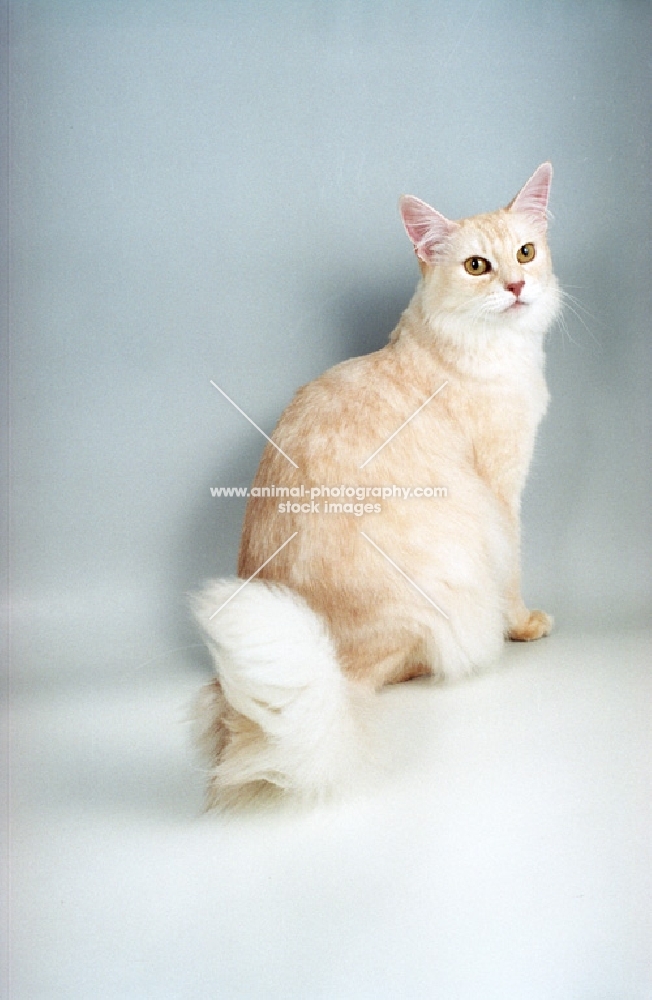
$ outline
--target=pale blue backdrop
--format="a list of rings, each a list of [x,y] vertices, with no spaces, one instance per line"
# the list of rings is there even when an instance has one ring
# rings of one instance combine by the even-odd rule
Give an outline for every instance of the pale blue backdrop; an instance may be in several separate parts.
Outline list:
[[[10,524],[8,573],[18,653],[25,628],[31,669],[123,667],[142,656],[136,636],[156,652],[192,640],[182,595],[207,575],[233,572],[243,502],[210,498],[210,485],[247,485],[265,441],[209,384],[213,378],[268,434],[297,387],[346,357],[381,347],[413,290],[418,271],[396,209],[400,193],[415,193],[454,218],[506,204],[541,160],[554,161],[552,248],[561,285],[575,298],[548,342],[552,405],[541,432],[525,502],[525,591],[530,602],[588,626],[643,615],[650,598],[650,248],[651,6],[646,3],[599,3],[275,2],[49,0],[9,3],[3,14],[8,94],[8,244]],[[82,662],[89,650],[101,651],[93,666]]]

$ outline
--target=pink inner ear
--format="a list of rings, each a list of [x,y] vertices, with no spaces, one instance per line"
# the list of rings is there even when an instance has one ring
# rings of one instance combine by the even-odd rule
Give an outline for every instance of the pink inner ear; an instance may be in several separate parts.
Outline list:
[[[408,235],[414,246],[418,256],[426,263],[432,263],[438,246],[453,232],[457,224],[447,219],[426,203],[413,196],[403,196],[400,200],[399,206],[404,226]]]
[[[526,183],[509,206],[510,210],[529,214],[545,219],[552,177],[552,165],[548,161],[540,166]]]

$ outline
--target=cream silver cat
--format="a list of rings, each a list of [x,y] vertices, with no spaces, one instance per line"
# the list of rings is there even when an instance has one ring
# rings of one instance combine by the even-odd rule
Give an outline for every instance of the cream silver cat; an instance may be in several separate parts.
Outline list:
[[[422,271],[420,281],[386,348],[343,362],[299,390],[273,432],[274,446],[266,448],[253,486],[334,484],[422,486],[432,482],[446,487],[446,498],[383,499],[380,510],[358,516],[280,512],[277,499],[250,498],[246,514],[236,579],[211,581],[192,601],[215,662],[216,680],[203,691],[198,707],[200,742],[210,762],[209,804],[236,802],[272,787],[301,796],[318,796],[343,786],[360,763],[364,723],[377,688],[422,674],[458,679],[498,659],[505,640],[533,640],[548,634],[553,622],[545,612],[526,608],[520,589],[520,502],[539,424],[549,401],[544,375],[544,336],[560,306],[546,235],[551,164],[542,164],[505,209],[452,222],[416,197],[402,197],[399,210]]]

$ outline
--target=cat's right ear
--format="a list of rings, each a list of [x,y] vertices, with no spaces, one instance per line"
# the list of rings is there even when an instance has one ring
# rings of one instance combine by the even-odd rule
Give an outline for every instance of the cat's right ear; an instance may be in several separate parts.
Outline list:
[[[433,264],[438,249],[456,229],[458,224],[447,219],[428,204],[413,196],[402,196],[399,202],[399,208],[404,226],[420,260],[427,264]]]

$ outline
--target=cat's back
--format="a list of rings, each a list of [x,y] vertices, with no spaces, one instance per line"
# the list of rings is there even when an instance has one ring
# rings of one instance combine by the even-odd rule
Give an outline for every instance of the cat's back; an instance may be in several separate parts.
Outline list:
[[[300,467],[307,469],[313,465],[318,456],[334,464],[358,468],[360,463],[380,441],[389,436],[430,394],[433,377],[409,364],[393,342],[375,352],[341,362],[299,389],[281,417],[273,434],[274,441],[291,455]]]

